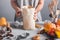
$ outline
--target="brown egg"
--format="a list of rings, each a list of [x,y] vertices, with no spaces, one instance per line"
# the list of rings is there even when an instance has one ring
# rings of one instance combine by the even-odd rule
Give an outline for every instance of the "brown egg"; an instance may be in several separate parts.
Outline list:
[[[37,28],[40,28],[41,27],[40,24],[35,24],[36,29]]]
[[[36,40],[40,40],[40,36],[38,35],[35,36],[31,39]]]

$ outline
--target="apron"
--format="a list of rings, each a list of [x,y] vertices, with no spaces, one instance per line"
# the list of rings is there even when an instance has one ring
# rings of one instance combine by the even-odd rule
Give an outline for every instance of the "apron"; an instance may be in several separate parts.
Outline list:
[[[29,6],[30,5],[34,7],[35,9],[38,4],[39,0],[17,0],[17,3],[21,9],[22,6]],[[38,22],[42,21],[41,13],[39,11],[37,16]],[[19,22],[23,21],[22,18],[16,17],[16,15],[14,21],[19,21]]]

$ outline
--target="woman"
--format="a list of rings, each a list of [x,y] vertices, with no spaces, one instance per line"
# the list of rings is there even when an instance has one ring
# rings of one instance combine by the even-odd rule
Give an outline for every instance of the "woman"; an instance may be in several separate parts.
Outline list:
[[[19,19],[19,21],[22,21],[21,12],[22,14],[21,7],[25,5],[27,6],[30,5],[34,7],[35,9],[34,17],[35,21],[37,18],[39,22],[42,21],[41,15],[40,12],[42,9],[44,4],[44,0],[11,0],[11,4],[14,9],[15,9],[16,13],[15,17],[15,21]],[[21,18],[21,19],[20,20],[20,18]]]
[[[58,13],[57,9],[58,5],[58,0],[53,0],[49,3],[48,7],[50,12],[50,15],[49,15],[52,19],[53,22],[56,22],[58,18],[58,15],[60,15],[56,13]]]

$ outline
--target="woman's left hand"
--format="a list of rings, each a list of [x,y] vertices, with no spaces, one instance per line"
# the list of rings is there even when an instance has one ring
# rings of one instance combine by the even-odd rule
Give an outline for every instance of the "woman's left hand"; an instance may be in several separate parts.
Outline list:
[[[37,18],[37,12],[35,11],[34,13],[34,17],[33,17],[36,22]]]

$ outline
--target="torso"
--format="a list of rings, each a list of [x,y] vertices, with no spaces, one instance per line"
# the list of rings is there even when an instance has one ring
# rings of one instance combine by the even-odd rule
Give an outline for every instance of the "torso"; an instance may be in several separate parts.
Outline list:
[[[37,7],[39,0],[17,0],[18,5],[21,9],[23,5],[24,6],[30,6],[30,5],[34,7],[35,9]],[[37,17],[38,21],[42,21],[41,13],[39,11]],[[16,20],[20,22],[24,21],[23,20],[22,18],[17,18],[17,16],[15,20]],[[20,20],[22,19],[22,21]]]
[[[20,7],[25,6],[29,6],[30,5],[36,8],[37,4],[38,6],[38,1],[40,0],[17,0],[17,2]]]

